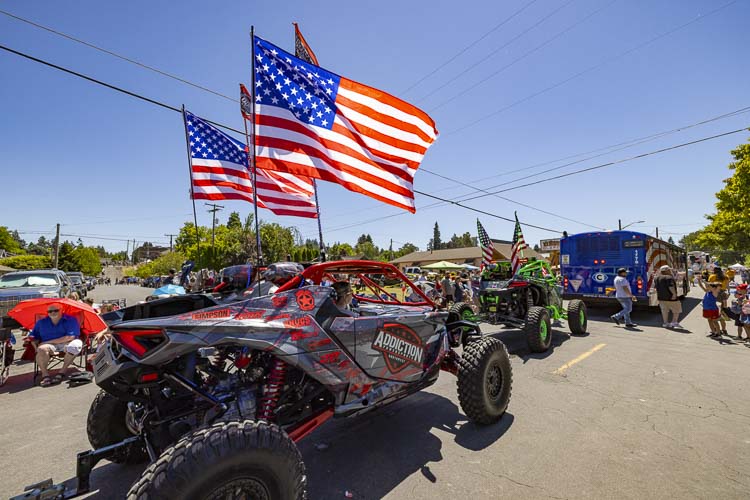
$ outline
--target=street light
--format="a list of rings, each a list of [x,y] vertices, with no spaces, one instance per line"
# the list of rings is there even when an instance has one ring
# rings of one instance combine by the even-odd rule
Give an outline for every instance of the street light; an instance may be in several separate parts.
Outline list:
[[[619,230],[623,230],[630,226],[634,224],[644,223],[647,221],[643,220],[635,221],[628,224],[622,227],[621,220],[618,220],[618,222]]]

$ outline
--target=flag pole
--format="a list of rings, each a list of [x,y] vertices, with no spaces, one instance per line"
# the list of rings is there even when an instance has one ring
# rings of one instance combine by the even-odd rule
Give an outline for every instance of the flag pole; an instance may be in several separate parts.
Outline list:
[[[200,262],[200,239],[195,202],[192,169],[192,158],[190,148],[190,143],[184,104],[183,103],[181,110],[183,118],[183,122],[185,131],[186,145],[188,162],[190,183],[191,198],[193,209],[196,238],[197,252],[197,262]]]
[[[322,226],[321,221],[319,204],[318,195],[317,184],[315,179],[311,179],[312,181],[316,206],[317,222],[319,234],[319,255],[321,262],[326,262],[325,248],[323,240]]]
[[[251,93],[252,135],[252,145],[250,146],[250,141],[248,137],[248,145],[250,149],[251,166],[254,204],[254,211],[256,234],[257,258],[257,267],[263,266],[263,260],[260,234],[259,229],[257,194],[256,147],[256,136],[255,132],[256,128],[256,100],[255,89],[256,85],[255,56],[254,27],[251,24],[251,29],[250,33],[251,37]],[[247,127],[245,123],[246,132],[247,134]]]

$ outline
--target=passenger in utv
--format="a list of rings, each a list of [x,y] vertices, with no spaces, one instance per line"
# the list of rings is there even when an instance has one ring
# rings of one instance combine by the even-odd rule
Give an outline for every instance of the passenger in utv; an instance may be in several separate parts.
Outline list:
[[[336,281],[332,286],[336,293],[335,304],[341,310],[350,314],[359,315],[354,311],[353,311],[351,306],[353,295],[353,291],[349,282],[347,281]]]

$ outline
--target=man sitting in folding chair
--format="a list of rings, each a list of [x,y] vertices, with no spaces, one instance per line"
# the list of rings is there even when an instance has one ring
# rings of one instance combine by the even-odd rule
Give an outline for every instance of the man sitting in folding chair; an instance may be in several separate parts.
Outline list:
[[[69,366],[81,352],[83,348],[83,342],[80,338],[80,328],[78,320],[71,316],[62,314],[60,306],[53,303],[48,306],[48,316],[37,321],[32,331],[29,335],[36,350],[36,362],[42,375],[41,386],[46,387],[59,382],[65,377]],[[48,369],[51,357],[64,353],[64,358],[62,368],[54,378],[50,376]]]

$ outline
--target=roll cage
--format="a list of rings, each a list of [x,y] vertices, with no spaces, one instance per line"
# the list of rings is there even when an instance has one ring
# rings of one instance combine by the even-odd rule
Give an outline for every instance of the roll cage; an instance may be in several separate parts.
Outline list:
[[[281,292],[311,284],[320,285],[325,281],[336,282],[336,281],[358,279],[373,296],[369,296],[355,292],[354,296],[358,301],[362,302],[386,305],[407,306],[429,306],[437,309],[436,304],[417,286],[397,268],[390,263],[362,260],[353,260],[351,261],[333,261],[316,264],[307,268],[300,274],[280,287],[276,293]],[[402,301],[384,289],[377,281],[378,276],[393,280],[397,280],[417,294],[422,300],[418,302],[412,302]]]

